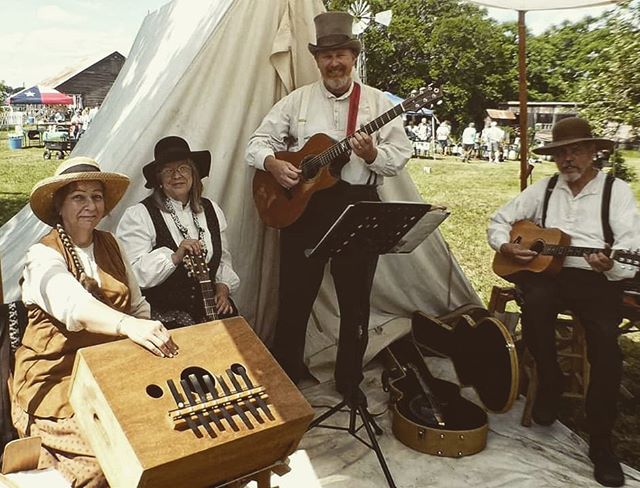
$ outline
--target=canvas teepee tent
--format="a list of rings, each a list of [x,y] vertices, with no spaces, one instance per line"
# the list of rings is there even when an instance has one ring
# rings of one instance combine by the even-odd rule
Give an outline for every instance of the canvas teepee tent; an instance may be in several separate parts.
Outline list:
[[[261,225],[254,207],[251,192],[253,170],[243,160],[247,140],[265,114],[276,101],[296,87],[317,79],[318,73],[306,45],[315,39],[313,17],[324,9],[321,0],[272,0],[268,2],[244,0],[175,0],[146,17],[124,66],[96,118],[75,149],[73,155],[87,155],[100,161],[104,169],[126,173],[132,178],[128,194],[101,226],[112,231],[124,209],[146,196],[141,167],[152,159],[154,142],[167,134],[186,137],[193,149],[210,149],[213,159],[211,176],[205,180],[205,195],[220,203],[229,223],[229,244],[242,285],[236,300],[242,313],[266,342],[270,339],[277,311],[277,232]],[[478,299],[438,233],[432,236],[410,255],[383,257],[380,262],[373,293],[371,354],[392,338],[408,330],[410,314],[417,309],[440,314],[455,306]],[[5,294],[9,300],[19,297],[18,283],[26,249],[47,231],[25,207],[0,230],[0,242]],[[333,360],[339,320],[332,284],[326,280],[312,315],[307,352],[313,366]],[[404,174],[385,183],[383,198],[390,200],[421,200],[408,175]]]

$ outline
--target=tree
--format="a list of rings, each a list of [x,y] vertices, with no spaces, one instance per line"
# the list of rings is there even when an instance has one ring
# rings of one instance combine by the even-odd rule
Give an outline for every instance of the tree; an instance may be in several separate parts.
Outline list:
[[[486,108],[495,107],[506,99],[515,97],[517,91],[515,26],[511,25],[500,25],[486,17],[485,11],[472,4],[462,3],[457,0],[370,0],[370,6],[373,13],[389,9],[393,10],[393,21],[386,28],[372,22],[363,36],[366,50],[368,84],[406,97],[411,90],[432,83],[442,86],[445,92],[443,104],[436,109],[437,117],[453,120],[455,125],[462,126],[472,120],[479,122],[484,118]],[[347,10],[351,2],[347,0],[329,0],[324,2],[329,10]]]

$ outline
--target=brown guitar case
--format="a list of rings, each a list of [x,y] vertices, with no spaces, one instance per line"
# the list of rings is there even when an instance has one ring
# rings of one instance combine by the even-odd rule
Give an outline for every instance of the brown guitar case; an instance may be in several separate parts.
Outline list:
[[[412,321],[412,338],[405,337],[385,349],[387,369],[383,383],[389,386],[393,413],[393,432],[399,440],[413,449],[430,454],[449,457],[460,457],[476,453],[485,448],[488,429],[486,413],[484,409],[461,396],[459,385],[432,377],[423,358],[425,350],[452,359],[460,385],[473,387],[487,410],[502,413],[509,410],[518,394],[519,374],[515,346],[507,330],[501,322],[491,316],[485,308],[475,305],[466,305],[437,319],[416,311]],[[416,399],[422,397],[420,384],[407,372],[409,364],[417,365],[421,373],[441,407],[446,426],[434,425],[433,419],[425,418],[410,405],[421,403]]]
[[[412,320],[412,334],[415,342],[422,348],[447,357],[451,359],[461,386],[470,386],[475,389],[481,401],[490,412],[503,413],[508,411],[517,397],[519,384],[519,372],[516,348],[511,336],[502,322],[491,316],[485,308],[474,305],[466,305],[446,315],[437,318],[415,311]]]
[[[404,337],[387,347],[384,352],[387,369],[383,377],[383,383],[390,392],[391,409],[393,413],[392,430],[396,438],[412,449],[432,455],[447,457],[461,457],[471,455],[483,450],[486,444],[487,428],[487,414],[482,408],[461,396],[459,386],[453,383],[435,378],[431,375],[420,351],[410,337]],[[414,376],[408,374],[408,365],[415,366],[435,397],[444,420],[444,426],[439,425],[430,418],[427,410],[430,405],[424,403],[424,397],[419,383]]]

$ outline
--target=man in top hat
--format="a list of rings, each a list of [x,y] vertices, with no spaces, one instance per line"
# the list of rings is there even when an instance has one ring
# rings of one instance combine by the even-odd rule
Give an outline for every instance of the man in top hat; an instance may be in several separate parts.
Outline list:
[[[523,332],[525,343],[535,359],[539,380],[539,386],[533,408],[533,420],[540,425],[550,425],[556,420],[564,379],[557,362],[554,324],[558,313],[567,309],[578,316],[586,330],[587,352],[591,370],[585,408],[590,439],[589,455],[594,464],[594,478],[605,486],[620,486],[624,484],[624,475],[611,447],[611,433],[617,414],[617,398],[622,372],[622,356],[618,344],[618,326],[621,320],[622,290],[616,285],[619,280],[632,277],[636,270],[611,259],[607,253],[597,252],[582,256],[565,258],[560,272],[553,276],[525,271],[518,273],[513,279],[521,295]],[[510,240],[511,225],[520,220],[530,220],[542,227],[558,228],[571,237],[571,245],[596,249],[637,249],[640,245],[637,205],[632,191],[624,181],[607,176],[594,167],[594,156],[599,149],[612,149],[613,141],[593,137],[588,121],[571,116],[553,126],[551,143],[534,149],[534,153],[552,155],[560,175],[541,179],[496,212],[489,223],[488,238],[491,248],[524,265],[536,258],[536,252]]]
[[[337,184],[314,194],[301,217],[280,232],[280,267],[279,312],[272,352],[283,368],[295,383],[308,372],[303,359],[307,323],[322,280],[326,259],[306,257],[303,250],[313,248],[348,204],[358,201],[379,201],[377,189],[387,177],[396,176],[412,155],[412,146],[403,129],[401,118],[396,118],[372,135],[356,132],[348,139],[352,150],[348,161],[339,172],[340,178]],[[296,90],[275,104],[250,139],[246,156],[248,163],[259,171],[269,171],[283,188],[292,188],[301,183],[301,171],[289,162],[275,158],[274,153],[283,150],[298,151],[313,134],[324,133],[337,140],[345,138],[349,124],[356,128],[369,122],[392,107],[383,92],[353,80],[353,70],[362,45],[352,34],[353,17],[342,12],[326,12],[315,17],[317,43],[308,46],[320,72],[321,80]],[[364,255],[333,258],[331,265],[340,311],[340,333],[335,373],[336,389],[348,399],[362,399],[358,387],[362,377],[362,359],[368,342],[369,298],[378,257]]]

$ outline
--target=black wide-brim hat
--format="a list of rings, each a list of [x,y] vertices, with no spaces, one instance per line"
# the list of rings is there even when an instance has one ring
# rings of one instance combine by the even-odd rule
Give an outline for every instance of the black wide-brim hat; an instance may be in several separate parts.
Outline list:
[[[593,137],[589,123],[584,119],[576,117],[570,117],[561,120],[554,125],[552,129],[552,142],[536,148],[532,150],[535,154],[544,155],[552,155],[556,153],[559,148],[581,142],[592,142],[596,145],[596,150],[612,150],[614,145],[614,141],[607,139]]]
[[[146,164],[143,168],[143,174],[146,181],[145,188],[153,188],[157,179],[155,175],[164,164],[187,159],[191,159],[194,163],[199,174],[200,180],[209,175],[211,164],[211,154],[209,150],[195,151],[191,151],[187,141],[180,137],[176,136],[168,136],[158,141],[154,148],[154,160]]]
[[[361,50],[361,42],[352,35],[353,17],[349,14],[345,12],[325,12],[315,17],[314,21],[316,28],[316,44],[308,44],[309,51],[314,55],[319,52],[327,50],[342,49],[351,49],[357,57]]]

